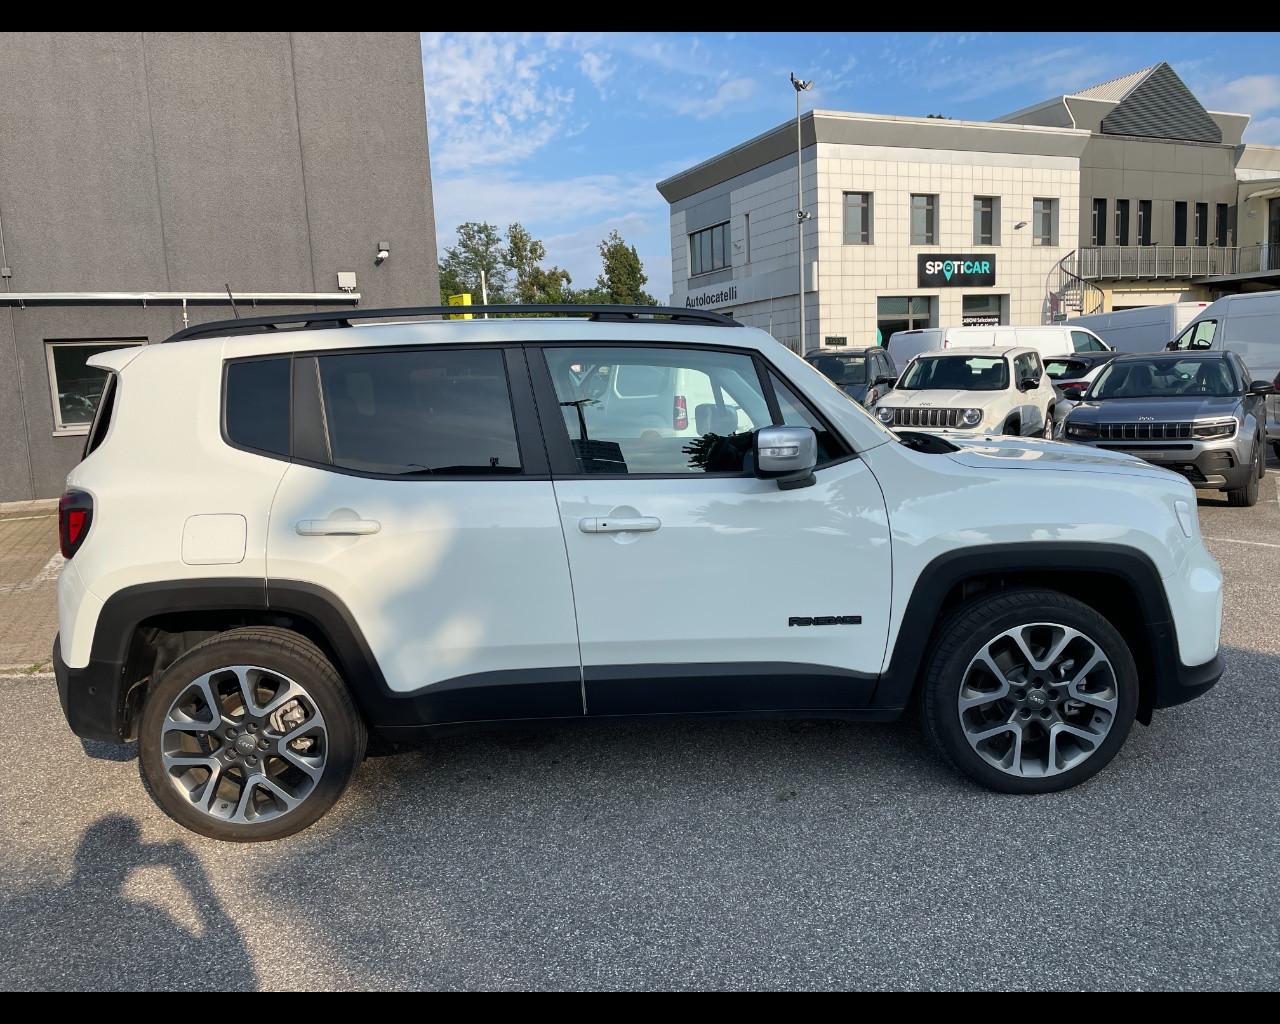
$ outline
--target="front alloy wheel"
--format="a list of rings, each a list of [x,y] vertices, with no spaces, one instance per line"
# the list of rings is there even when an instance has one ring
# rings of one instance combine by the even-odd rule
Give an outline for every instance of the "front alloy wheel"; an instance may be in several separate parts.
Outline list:
[[[920,692],[925,731],[934,747],[957,768],[988,788],[1012,793],[1043,793],[1069,788],[1096,773],[1112,759],[1128,735],[1137,710],[1138,680],[1133,657],[1123,637],[1094,608],[1064,594],[1050,590],[1010,589],[979,597],[958,609],[939,627]]]

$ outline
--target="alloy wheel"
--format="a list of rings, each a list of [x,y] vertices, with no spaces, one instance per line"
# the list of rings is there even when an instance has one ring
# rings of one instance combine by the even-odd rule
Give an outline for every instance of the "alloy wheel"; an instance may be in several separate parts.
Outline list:
[[[1062,624],[1041,622],[1020,625],[996,635],[973,657],[965,671],[959,690],[957,706],[961,727],[969,744],[988,764],[1009,775],[1032,778],[1061,774],[1088,760],[1102,744],[1116,719],[1119,695],[1116,670],[1098,643],[1080,630]]]
[[[161,755],[164,772],[172,786],[200,813],[226,823],[251,824],[275,819],[298,808],[315,789],[324,772],[329,755],[328,731],[317,704],[302,686],[280,673],[256,666],[236,665],[215,669],[192,680],[172,702],[162,722]]]

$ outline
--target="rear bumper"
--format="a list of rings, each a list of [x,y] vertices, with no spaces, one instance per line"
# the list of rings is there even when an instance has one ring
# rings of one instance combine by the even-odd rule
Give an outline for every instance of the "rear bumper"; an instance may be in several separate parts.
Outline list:
[[[83,668],[77,669],[67,667],[61,653],[60,635],[54,641],[52,659],[61,707],[71,729],[77,735],[85,739],[119,743],[132,738],[125,709],[125,696],[123,685],[123,665],[92,660]]]

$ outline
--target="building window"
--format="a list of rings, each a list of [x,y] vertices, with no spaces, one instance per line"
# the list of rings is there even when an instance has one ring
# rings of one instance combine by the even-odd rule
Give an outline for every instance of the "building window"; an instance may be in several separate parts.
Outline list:
[[[1101,246],[1106,244],[1106,228],[1107,204],[1105,199],[1093,198],[1091,245]]]
[[[1126,199],[1118,199],[1116,203],[1115,218],[1115,240],[1117,245],[1124,246],[1129,245],[1129,217],[1130,201]]]
[[[1198,246],[1208,246],[1208,203],[1195,203],[1194,244]]]
[[[1188,237],[1187,230],[1187,203],[1183,201],[1175,202],[1174,217],[1174,246],[1186,246]]]
[[[751,243],[750,220],[750,212],[743,214],[743,227],[744,249],[745,253],[744,258],[744,263],[749,264],[751,261]]]
[[[1058,199],[1036,198],[1033,201],[1033,244],[1040,246],[1056,246],[1058,233]]]
[[[844,197],[844,226],[843,239],[845,245],[870,245],[873,239],[872,228],[872,217],[873,209],[872,192],[845,192]]]
[[[989,197],[975,196],[973,202],[973,245],[1000,245],[999,222],[1000,201],[998,197]]]
[[[912,194],[910,198],[911,230],[910,245],[928,245],[937,244],[936,222],[937,212],[937,195],[929,194]]]
[[[87,365],[88,358],[95,354],[120,348],[146,344],[145,339],[113,339],[90,341],[52,341],[46,343],[46,354],[51,394],[55,434],[67,433],[82,434],[88,431],[107,378],[107,372]]]
[[[1152,215],[1152,200],[1138,200],[1138,223],[1137,228],[1138,244],[1144,246],[1151,245]]]
[[[1215,236],[1217,245],[1221,247],[1227,246],[1228,242],[1228,204],[1222,203],[1216,205],[1216,231]]]
[[[887,345],[892,335],[897,332],[934,326],[934,298],[927,296],[882,297],[877,299],[877,344],[883,346]]]
[[[994,326],[1007,323],[1007,317],[1004,312],[1007,296],[986,294],[987,295],[965,295],[962,299],[962,326]]]
[[[728,255],[729,247],[729,223],[726,222],[689,234],[691,277],[723,268],[729,265]]]

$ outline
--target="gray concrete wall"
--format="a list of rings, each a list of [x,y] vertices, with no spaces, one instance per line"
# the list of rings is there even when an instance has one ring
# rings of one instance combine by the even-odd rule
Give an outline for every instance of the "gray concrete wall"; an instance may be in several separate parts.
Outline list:
[[[3,291],[218,291],[228,282],[236,292],[333,292],[338,271],[355,271],[364,307],[436,304],[439,300],[420,44],[417,33],[1,33],[0,43],[0,213],[5,259],[14,276],[0,285]],[[181,308],[130,306],[0,307],[0,501],[57,495],[82,446],[82,437],[55,437],[45,351],[46,340],[142,337],[158,341],[182,326]],[[227,306],[190,307],[191,322],[227,318]],[[372,261],[379,241],[391,242],[391,258],[377,268]]]

